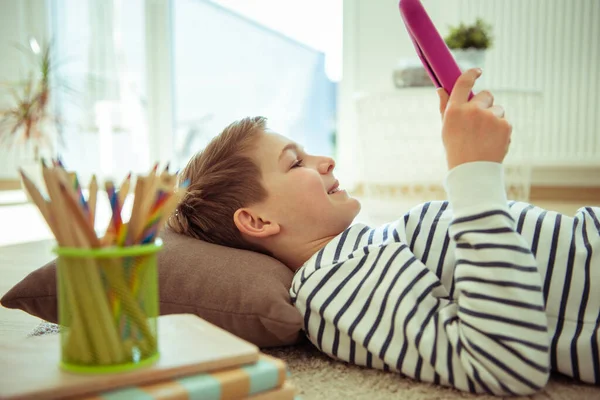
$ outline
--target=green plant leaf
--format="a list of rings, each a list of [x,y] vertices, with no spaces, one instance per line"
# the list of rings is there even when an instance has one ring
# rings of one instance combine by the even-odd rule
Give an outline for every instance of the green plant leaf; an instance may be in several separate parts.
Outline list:
[[[445,38],[445,42],[450,49],[465,49],[469,48],[484,49],[491,47],[492,41],[492,37],[491,35],[492,29],[491,25],[487,23],[482,19],[478,18],[473,25],[466,25],[461,22],[457,27],[449,26],[449,33]]]

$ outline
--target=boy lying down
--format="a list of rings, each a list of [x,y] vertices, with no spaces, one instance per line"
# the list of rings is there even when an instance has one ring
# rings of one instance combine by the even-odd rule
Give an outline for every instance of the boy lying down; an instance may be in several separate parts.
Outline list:
[[[263,117],[248,118],[232,123],[201,152],[192,158],[180,176],[191,181],[188,192],[168,223],[173,230],[208,242],[270,254],[296,272],[290,292],[293,303],[304,317],[304,329],[313,344],[332,357],[363,366],[397,372],[416,379],[454,387],[469,392],[489,392],[497,395],[530,394],[543,388],[552,370],[589,383],[600,384],[599,346],[600,278],[600,208],[584,207],[572,218],[524,203],[507,201],[504,188],[502,163],[510,144],[511,126],[489,92],[480,92],[468,102],[468,95],[481,71],[474,69],[463,72],[450,96],[439,90],[443,126],[442,133],[449,171],[445,183],[449,201],[426,203],[409,211],[404,217],[377,228],[353,223],[361,204],[344,191],[334,176],[334,159],[308,154],[300,146],[267,128]]]

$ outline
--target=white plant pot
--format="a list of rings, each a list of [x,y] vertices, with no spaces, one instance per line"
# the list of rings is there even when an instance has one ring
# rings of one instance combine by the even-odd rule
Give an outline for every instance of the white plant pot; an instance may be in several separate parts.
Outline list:
[[[451,52],[460,68],[464,71],[471,68],[483,68],[485,63],[485,58],[486,50],[471,48],[466,49],[452,49]]]

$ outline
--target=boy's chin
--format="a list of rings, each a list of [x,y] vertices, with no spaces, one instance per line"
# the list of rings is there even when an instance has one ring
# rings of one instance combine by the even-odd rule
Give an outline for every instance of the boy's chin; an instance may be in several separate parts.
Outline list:
[[[355,212],[354,218],[360,213],[362,206],[359,200],[353,197],[350,198],[350,199],[355,207],[354,214]]]

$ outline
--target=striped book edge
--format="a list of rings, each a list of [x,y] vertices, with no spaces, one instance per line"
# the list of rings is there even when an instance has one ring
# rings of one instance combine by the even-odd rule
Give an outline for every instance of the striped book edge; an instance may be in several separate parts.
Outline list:
[[[145,400],[166,399],[213,400],[266,399],[285,399],[289,397],[256,397],[278,389],[283,389],[287,371],[287,367],[284,361],[261,353],[256,363],[233,368],[181,377],[155,383],[123,388],[99,394],[87,399],[100,400]],[[282,395],[290,390],[288,388]]]
[[[279,388],[247,397],[244,399],[249,400],[299,400],[300,398],[296,396],[296,389],[294,385],[287,380],[283,385],[283,386]]]

